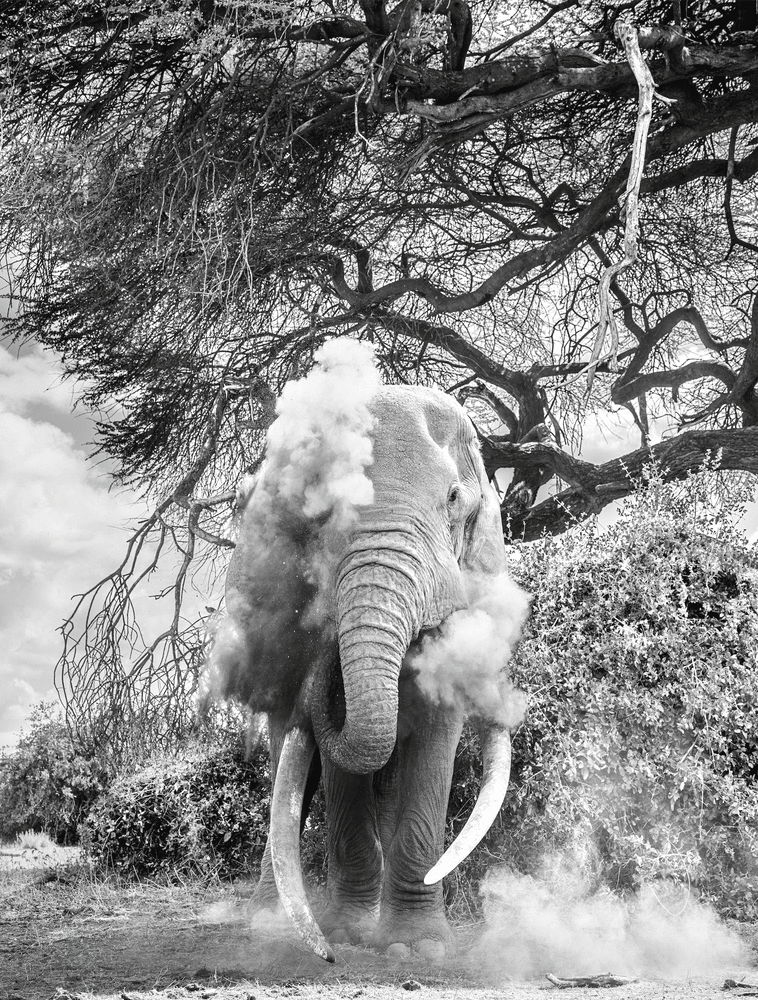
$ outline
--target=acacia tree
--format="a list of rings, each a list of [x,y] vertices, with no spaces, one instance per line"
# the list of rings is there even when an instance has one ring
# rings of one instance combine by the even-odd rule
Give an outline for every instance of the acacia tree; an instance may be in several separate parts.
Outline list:
[[[212,0],[42,3],[37,0],[8,0],[0,13],[0,107],[2,111],[0,238],[21,307],[10,332],[57,349],[69,374],[83,378],[82,400],[104,412],[97,444],[114,458],[117,479],[146,490],[156,506],[130,543],[124,565],[83,599],[84,629],[71,622],[61,675],[97,704],[96,676],[132,704],[133,687],[122,678],[123,639],[142,650],[129,676],[148,677],[159,662],[174,664],[165,689],[173,696],[199,641],[182,621],[182,596],[191,566],[233,543],[226,528],[236,479],[257,467],[275,396],[288,379],[304,374],[322,340],[341,332],[372,340],[388,381],[434,383],[462,398],[479,424],[487,470],[514,469],[502,506],[506,536],[527,539],[555,532],[625,494],[651,454],[669,478],[680,478],[717,453],[723,468],[758,472],[758,285],[756,263],[758,140],[758,39],[754,2],[659,2],[399,0],[217,3]],[[143,644],[129,603],[135,588],[173,543],[181,555],[171,623],[156,641]],[[578,458],[582,420],[593,411],[626,407],[640,431],[641,447],[599,466]],[[651,444],[652,421],[666,419],[667,437]]]

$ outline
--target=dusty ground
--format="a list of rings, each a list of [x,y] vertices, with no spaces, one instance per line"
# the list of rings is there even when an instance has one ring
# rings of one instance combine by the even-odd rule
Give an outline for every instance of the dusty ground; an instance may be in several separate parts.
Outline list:
[[[248,887],[128,885],[94,879],[72,851],[40,852],[0,846],[0,1000],[106,1000],[143,1000],[161,997],[171,1000],[259,1000],[342,998],[346,1000],[400,1000],[411,979],[420,985],[420,1000],[529,1000],[558,992],[542,975],[523,980],[485,972],[467,957],[435,968],[416,961],[396,964],[364,948],[337,946],[337,962],[330,966],[307,954],[283,930],[252,929],[245,910]],[[758,984],[758,967],[715,968],[706,975],[646,979],[602,993],[615,1000],[665,1000],[758,994],[758,988],[723,991],[725,979]],[[598,989],[581,988],[566,995],[571,998],[598,997]],[[476,928],[461,931],[464,944],[476,938]],[[572,970],[545,968],[544,973],[569,974]]]

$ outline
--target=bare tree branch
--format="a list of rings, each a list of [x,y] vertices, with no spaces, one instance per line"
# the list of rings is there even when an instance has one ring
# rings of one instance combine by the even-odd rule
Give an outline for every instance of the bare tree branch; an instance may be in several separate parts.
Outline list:
[[[539,459],[551,465],[568,482],[575,481],[574,485],[524,512],[518,509],[512,512],[505,507],[502,512],[504,529],[510,538],[531,541],[546,534],[559,534],[567,528],[593,514],[599,513],[611,500],[619,499],[632,493],[646,466],[654,462],[667,482],[684,479],[709,459],[714,459],[722,470],[743,470],[758,475],[758,428],[753,427],[730,431],[687,431],[650,448],[641,448],[622,457],[597,466],[556,455],[553,447],[527,445],[531,449],[539,448]],[[517,460],[508,447],[498,458],[498,448],[486,453],[489,470],[494,469],[499,460],[505,468]]]

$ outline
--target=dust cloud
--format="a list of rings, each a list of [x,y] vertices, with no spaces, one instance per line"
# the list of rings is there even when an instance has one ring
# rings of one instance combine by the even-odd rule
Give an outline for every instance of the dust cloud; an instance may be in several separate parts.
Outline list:
[[[546,881],[501,868],[489,870],[481,889],[486,926],[470,955],[471,960],[489,977],[544,975],[549,972],[561,977],[587,976],[611,972],[623,976],[656,976],[671,978],[700,974],[730,964],[749,965],[746,944],[720,920],[712,908],[698,901],[694,892],[672,883],[656,882],[623,899],[609,890],[589,892],[586,884],[567,861],[556,864],[553,858]]]
[[[373,461],[371,433],[375,421],[369,406],[382,383],[371,345],[345,338],[328,341],[315,355],[315,368],[303,379],[288,383],[277,403],[277,417],[268,431],[264,487],[310,520],[329,515],[337,528],[348,528],[355,518],[355,507],[370,504],[373,499],[373,485],[364,472]]]
[[[467,574],[464,579],[469,607],[454,613],[434,632],[424,638],[419,651],[409,657],[408,664],[416,671],[416,683],[427,696],[445,705],[461,705],[468,713],[514,728],[523,720],[526,707],[526,696],[510,683],[505,668],[514,648],[529,610],[530,597],[504,572],[494,577],[481,574]]]
[[[324,344],[314,356],[315,366],[305,378],[288,383],[276,405],[277,416],[268,432],[265,462],[259,488],[268,492],[268,510],[285,509],[315,526],[300,563],[303,576],[316,590],[302,623],[305,628],[318,627],[331,616],[329,603],[337,554],[343,546],[344,538],[356,521],[358,508],[373,502],[373,485],[365,471],[373,462],[372,432],[376,420],[369,408],[382,383],[371,344],[340,337]]]
[[[268,430],[265,459],[256,478],[246,477],[238,490],[238,506],[241,510],[240,534],[245,546],[245,575],[256,583],[255,593],[231,591],[228,611],[233,615],[211,623],[208,632],[208,654],[201,681],[200,706],[234,695],[246,702],[249,694],[247,638],[235,622],[257,623],[253,630],[274,648],[278,636],[292,633],[293,611],[304,600],[303,580],[310,586],[310,596],[296,624],[305,629],[328,629],[332,627],[331,586],[338,551],[357,516],[357,509],[373,501],[373,485],[366,472],[373,459],[372,431],[375,419],[369,408],[382,383],[371,345],[346,338],[337,338],[325,343],[314,355],[314,367],[304,378],[287,383],[276,406],[276,418]]]

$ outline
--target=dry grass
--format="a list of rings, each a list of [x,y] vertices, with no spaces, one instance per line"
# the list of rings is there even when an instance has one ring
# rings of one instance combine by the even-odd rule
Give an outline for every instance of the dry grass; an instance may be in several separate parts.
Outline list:
[[[230,884],[216,879],[132,882],[115,876],[99,877],[88,865],[75,858],[66,864],[39,863],[36,867],[0,871],[0,1000],[154,1000],[161,994],[169,1000],[322,1000],[326,997],[344,1000],[400,1000],[402,986],[412,979],[421,985],[426,1000],[502,1000],[506,997],[537,1000],[549,984],[542,978],[521,981],[489,975],[465,959],[433,967],[417,960],[395,964],[367,948],[338,946],[336,964],[330,966],[304,951],[287,928],[255,925],[247,912],[251,883]],[[739,971],[729,969],[725,974],[682,982],[640,982],[624,989],[624,1000],[648,1000],[713,997],[726,977]],[[464,941],[473,942],[481,929],[471,922],[460,930]],[[595,996],[596,992],[573,990],[572,998]]]
[[[30,829],[17,834],[14,842],[23,850],[25,849],[49,852],[55,852],[56,846],[49,835],[43,832],[37,832]]]
[[[95,872],[76,849],[57,849],[52,845],[55,853],[51,859],[39,856],[28,859],[11,854],[11,862],[0,874],[0,919],[7,918],[8,907],[18,919],[53,920],[60,916],[97,918],[118,915],[132,919],[149,919],[159,921],[183,919],[211,901],[218,902],[219,898],[233,897],[235,891],[228,885],[212,879],[203,883],[178,879],[171,881],[131,881],[116,875],[104,876]]]

